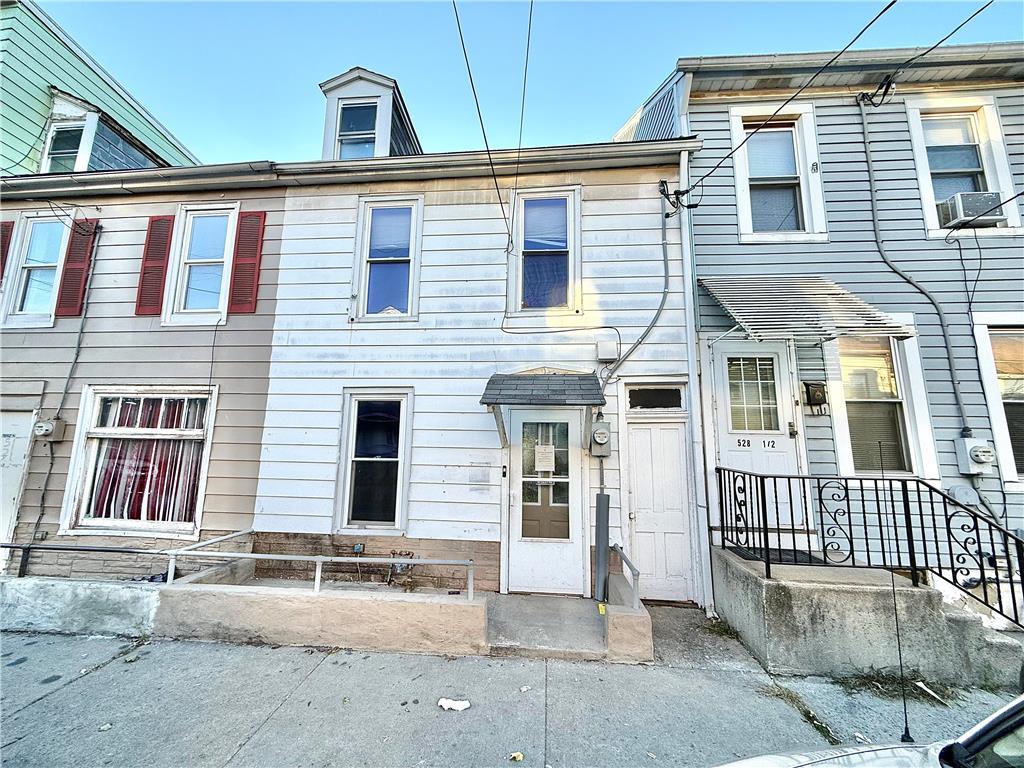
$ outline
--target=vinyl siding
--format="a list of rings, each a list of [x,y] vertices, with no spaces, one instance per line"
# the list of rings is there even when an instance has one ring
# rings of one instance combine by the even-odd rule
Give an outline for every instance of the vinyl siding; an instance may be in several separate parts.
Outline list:
[[[171,201],[133,197],[130,203],[121,198],[93,201],[79,209],[78,217],[98,217],[103,228],[95,258],[81,352],[62,415],[69,423],[65,439],[53,444],[54,462],[42,512],[44,530],[57,531],[82,386],[91,385],[218,385],[219,391],[202,525],[204,530],[241,530],[251,525],[260,458],[259,443],[263,427],[280,244],[271,227],[267,227],[256,314],[229,315],[227,323],[217,329],[215,349],[212,328],[161,327],[159,317],[136,317],[134,311],[143,245],[149,216],[176,214],[179,202],[227,199],[220,197],[194,195]],[[53,329],[0,330],[0,351],[3,361],[0,388],[3,409],[26,410],[40,408],[43,416],[53,416],[72,362],[81,318],[57,318]],[[48,464],[46,443],[35,441],[29,459],[26,486],[19,514],[19,524],[33,524],[39,513],[41,491]],[[267,221],[281,223],[284,201],[267,193],[243,192],[229,197],[241,200],[241,210],[267,210]],[[15,219],[19,210],[38,210],[26,203],[6,203],[3,220]]]
[[[489,177],[356,187],[333,186],[289,191],[278,236],[284,241],[279,264],[277,313],[256,526],[281,531],[330,533],[336,526],[339,463],[349,459],[341,454],[344,388],[405,387],[414,390],[406,531],[408,537],[499,540],[503,506],[502,468],[507,462],[492,416],[478,403],[489,375],[543,367],[588,371],[598,370],[595,341],[615,338],[612,330],[516,335],[499,330],[506,304],[507,234]],[[520,176],[519,189],[581,185],[583,315],[548,319],[548,327],[616,326],[622,334],[623,351],[645,328],[659,302],[662,283],[659,178],[677,179],[675,167]],[[424,210],[418,320],[398,323],[349,322],[359,194],[423,194]],[[667,308],[654,332],[621,371],[624,375],[663,374],[677,381],[685,367],[681,268],[677,227],[670,225],[671,292]],[[617,429],[606,474],[616,532],[621,508]],[[609,386],[604,412],[615,428],[616,386]],[[596,461],[590,461],[588,482],[594,492],[598,483]],[[510,318],[505,325],[520,332],[519,320]]]
[[[19,2],[4,1],[0,7],[0,93],[3,140],[0,144],[0,167],[4,175],[38,173],[51,105],[50,85],[54,86],[96,106],[105,111],[150,149],[172,165],[193,165],[192,161],[166,132],[141,113],[102,78],[90,65],[58,38]]]
[[[705,182],[703,204],[693,212],[693,233],[698,275],[825,275],[886,312],[913,312],[917,326],[930,412],[944,483],[964,483],[957,470],[953,442],[961,430],[942,335],[934,312],[924,297],[889,270],[880,259],[873,237],[867,170],[858,108],[853,96],[813,98],[829,237],[829,243],[773,244],[740,244],[731,160]],[[992,439],[968,312],[964,280],[956,245],[927,238],[906,109],[900,93],[893,101],[868,113],[872,151],[878,179],[881,228],[889,257],[932,291],[949,317],[958,373],[972,426],[979,437]],[[979,242],[984,258],[974,300],[974,311],[1024,311],[1024,237],[980,237]],[[691,177],[696,180],[731,149],[727,101],[694,98],[689,111],[690,129],[704,140],[704,150],[693,158]],[[994,91],[1016,191],[1024,190],[1024,96],[1018,87]],[[836,463],[827,417],[807,417],[806,439],[810,470],[818,475],[835,473]],[[703,289],[699,300],[703,330],[727,330],[733,323]],[[801,352],[799,379],[822,380],[821,352]],[[972,284],[978,261],[978,246],[972,237],[961,241]],[[1001,502],[1000,483],[994,473],[982,479],[984,492],[999,506]],[[1019,525],[1024,523],[1024,496],[1010,494],[1006,506]]]

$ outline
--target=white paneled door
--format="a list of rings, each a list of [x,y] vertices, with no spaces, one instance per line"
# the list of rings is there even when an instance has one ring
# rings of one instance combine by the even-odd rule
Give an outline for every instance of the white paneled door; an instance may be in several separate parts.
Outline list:
[[[0,541],[10,542],[16,521],[17,510],[28,451],[33,420],[32,411],[0,411],[0,482],[2,497],[2,506],[0,506]],[[10,550],[0,548],[0,566],[6,563]]]
[[[508,590],[515,592],[535,592],[580,595],[584,593],[585,580],[582,470],[581,421],[579,412],[564,410],[548,411],[512,410],[510,440],[512,479],[508,542]]]
[[[633,519],[633,562],[641,570],[640,589],[643,598],[678,601],[694,600],[691,548],[691,534],[687,525],[687,502],[685,434],[685,422],[681,420],[656,421],[645,419],[628,423],[629,473],[629,508]]]

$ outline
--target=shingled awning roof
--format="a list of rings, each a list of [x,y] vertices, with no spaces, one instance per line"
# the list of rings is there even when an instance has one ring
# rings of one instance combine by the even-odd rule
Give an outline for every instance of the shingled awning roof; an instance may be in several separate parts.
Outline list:
[[[493,374],[489,380],[480,401],[484,405],[588,406],[599,406],[605,404],[600,382],[595,373],[576,374],[546,373],[542,374]]]
[[[765,275],[759,276],[701,278],[699,282],[751,338],[759,341],[784,339],[807,343],[818,343],[844,336],[887,336],[907,338],[915,335],[913,330],[893,320],[879,309],[830,280],[817,276],[795,275]]]

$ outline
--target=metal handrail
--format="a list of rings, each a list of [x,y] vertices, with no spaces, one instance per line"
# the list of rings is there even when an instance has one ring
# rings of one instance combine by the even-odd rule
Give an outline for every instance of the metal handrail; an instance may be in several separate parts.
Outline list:
[[[609,548],[618,554],[622,562],[630,572],[632,577],[633,605],[634,610],[640,609],[640,595],[639,588],[640,572],[638,568],[632,563],[619,544],[613,544]]]

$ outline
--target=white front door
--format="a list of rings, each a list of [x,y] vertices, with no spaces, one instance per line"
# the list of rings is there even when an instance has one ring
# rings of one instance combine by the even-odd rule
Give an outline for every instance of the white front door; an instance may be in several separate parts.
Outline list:
[[[583,595],[585,586],[585,530],[583,522],[583,496],[581,462],[581,418],[579,412],[567,410],[512,410],[509,440],[511,455],[511,504],[509,520],[508,559],[508,589],[514,592],[538,592]]]
[[[2,497],[0,509],[0,541],[10,543],[16,522],[17,511],[28,452],[33,421],[33,413],[28,411],[1,411],[0,416],[0,482]],[[0,567],[4,564],[9,556],[10,550],[0,548]]]
[[[691,535],[687,525],[687,502],[685,432],[685,422],[681,420],[657,421],[645,419],[628,423],[629,477],[629,504],[633,518],[634,541],[632,559],[641,572],[640,584],[641,596],[645,598],[680,601],[696,599],[692,578]]]

